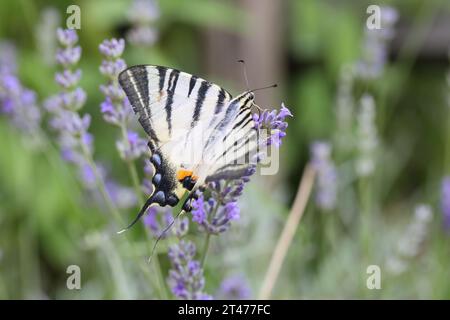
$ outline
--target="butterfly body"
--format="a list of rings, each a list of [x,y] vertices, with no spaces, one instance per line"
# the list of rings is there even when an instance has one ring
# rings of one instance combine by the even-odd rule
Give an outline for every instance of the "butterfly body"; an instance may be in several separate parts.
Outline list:
[[[152,180],[154,191],[142,209],[138,217],[144,213],[147,207],[154,204],[176,206],[187,191],[190,195],[183,205],[184,211],[191,211],[190,203],[195,190],[209,181],[223,177],[230,178],[237,177],[253,163],[252,159],[257,149],[258,132],[253,121],[251,110],[254,100],[253,92],[247,91],[234,98],[225,90],[219,86],[193,75],[170,68],[148,65],[141,65],[128,68],[119,75],[119,82],[126,94],[141,124],[150,139],[148,145],[152,154],[150,161],[154,167],[154,175]]]

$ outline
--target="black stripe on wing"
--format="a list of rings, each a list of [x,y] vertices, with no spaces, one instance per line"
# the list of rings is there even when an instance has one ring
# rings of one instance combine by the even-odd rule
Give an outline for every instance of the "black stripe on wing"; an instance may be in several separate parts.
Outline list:
[[[176,70],[173,70],[170,74],[169,78],[167,94],[167,98],[165,107],[166,113],[166,119],[168,126],[169,134],[171,137],[172,131],[172,108],[174,95],[178,80],[180,71]]]
[[[148,135],[157,143],[159,140],[150,123],[151,115],[151,111],[149,107],[149,103],[148,80],[146,66],[136,66],[122,71],[119,75],[119,82],[126,94],[135,113],[139,115],[139,121]]]
[[[195,106],[193,115],[192,117],[191,128],[194,128],[198,121],[200,116],[201,110],[203,106],[208,90],[212,84],[206,81],[202,81],[199,90],[198,88],[197,98]]]
[[[194,75],[192,75],[189,83],[188,96],[189,98],[191,94],[193,89],[194,88],[197,81],[198,77]]]

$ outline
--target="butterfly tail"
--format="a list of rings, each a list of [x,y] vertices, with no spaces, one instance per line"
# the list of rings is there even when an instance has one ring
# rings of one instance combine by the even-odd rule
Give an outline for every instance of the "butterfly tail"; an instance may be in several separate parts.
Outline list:
[[[119,231],[118,234],[120,234],[126,231],[135,225],[144,214],[151,205],[155,203],[155,198],[154,200],[153,194],[146,202],[143,206],[134,220],[125,228]]]

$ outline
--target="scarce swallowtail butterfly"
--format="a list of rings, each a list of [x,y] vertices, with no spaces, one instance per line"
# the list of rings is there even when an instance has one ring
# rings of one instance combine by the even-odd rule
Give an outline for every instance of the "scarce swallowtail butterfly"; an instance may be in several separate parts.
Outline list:
[[[152,180],[153,192],[140,211],[136,218],[127,229],[137,222],[149,206],[156,204],[160,206],[176,206],[185,193],[189,194],[182,206],[182,211],[192,211],[191,202],[195,195],[195,190],[202,187],[209,181],[225,178],[229,179],[238,178],[250,166],[254,165],[258,148],[258,131],[253,120],[251,108],[254,104],[254,93],[250,90],[233,98],[230,93],[219,86],[196,76],[171,68],[149,65],[137,65],[122,71],[119,76],[119,82],[130,102],[132,107],[149,138],[148,145],[152,154],[150,160],[155,169]]]

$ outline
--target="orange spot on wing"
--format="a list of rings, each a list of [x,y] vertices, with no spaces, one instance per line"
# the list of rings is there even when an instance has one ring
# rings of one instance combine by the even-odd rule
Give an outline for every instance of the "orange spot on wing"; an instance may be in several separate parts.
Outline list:
[[[197,180],[198,177],[193,174],[193,171],[184,169],[179,169],[177,172],[177,179],[178,181],[182,181],[183,179],[187,177],[191,177],[193,180]]]

